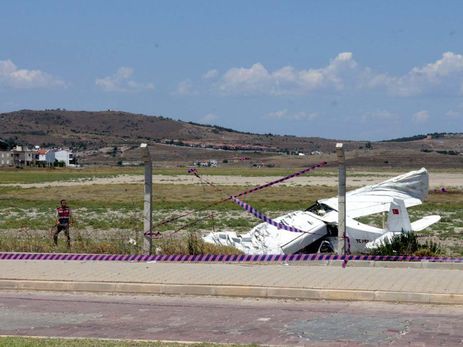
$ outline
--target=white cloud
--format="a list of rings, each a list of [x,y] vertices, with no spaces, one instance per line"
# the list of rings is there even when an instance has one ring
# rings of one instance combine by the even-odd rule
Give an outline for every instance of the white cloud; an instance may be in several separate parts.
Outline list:
[[[198,92],[194,90],[192,83],[190,80],[185,80],[178,83],[176,90],[174,94],[185,96],[188,95],[196,95],[197,93]]]
[[[298,70],[291,66],[285,66],[274,71],[269,71],[262,63],[257,63],[248,68],[231,68],[224,74],[218,84],[218,90],[225,94],[268,94],[273,95],[304,94],[319,90],[343,90],[347,81],[356,69],[358,65],[354,60],[351,52],[344,52],[337,55],[327,66],[317,69]]]
[[[451,52],[446,52],[442,54],[442,59],[436,61],[421,68],[413,68],[409,74],[416,77],[422,77],[427,79],[431,81],[438,81],[440,78],[448,76],[456,72],[463,72],[463,55],[455,54]]]
[[[51,75],[40,70],[34,70],[20,69],[10,60],[0,60],[0,86],[5,85],[3,86],[20,89],[43,88],[62,87],[66,87],[66,83],[63,81],[56,78]]]
[[[262,64],[258,63],[248,68],[232,68],[225,73],[220,84],[219,88],[222,92],[229,93],[233,93],[237,91],[246,93],[258,93],[264,91],[266,87],[271,86],[272,82],[270,74]]]
[[[403,75],[395,76],[385,72],[378,72],[366,66],[361,66],[355,61],[351,52],[341,52],[325,66],[320,68],[298,69],[292,66],[284,66],[272,71],[259,62],[247,67],[234,67],[225,72],[213,86],[222,94],[259,95],[305,95],[317,91],[335,92],[346,91],[356,91],[376,89],[381,89],[392,95],[406,97],[434,93],[455,95],[463,95],[463,55],[447,52],[443,53],[441,58],[423,66],[414,67]],[[210,75],[216,77],[217,70],[210,70],[202,77]]]
[[[219,74],[218,70],[216,69],[212,69],[203,74],[202,79],[206,80],[215,79]]]
[[[421,110],[423,111],[415,112],[417,113],[413,114],[413,120],[418,123],[422,123],[427,122],[430,117],[429,112],[425,110]]]
[[[200,122],[208,124],[212,123],[214,121],[218,120],[219,118],[216,114],[210,113],[209,113],[200,118]]]
[[[400,76],[391,76],[387,74],[376,74],[370,73],[368,84],[371,87],[385,87],[391,94],[405,97],[410,96],[421,95],[426,93],[439,91],[448,94],[455,94],[462,93],[463,90],[457,90],[463,88],[461,82],[463,78],[463,55],[457,54],[450,52],[444,52],[442,58],[422,67],[413,67],[407,74]]]
[[[97,78],[94,83],[101,89],[108,92],[137,92],[147,90],[153,90],[154,88],[153,83],[142,83],[134,81],[130,79],[133,74],[133,69],[129,67],[120,67],[115,74],[102,78]]]
[[[268,113],[265,116],[266,118],[284,120],[293,120],[297,121],[312,120],[318,117],[318,113],[298,112],[294,113],[290,112],[286,109],[282,110]]]

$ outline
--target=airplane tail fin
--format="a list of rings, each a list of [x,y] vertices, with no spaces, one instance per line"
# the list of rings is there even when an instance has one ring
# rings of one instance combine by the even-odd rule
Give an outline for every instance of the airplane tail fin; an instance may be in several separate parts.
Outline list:
[[[386,226],[387,231],[392,232],[409,232],[413,230],[410,221],[408,213],[403,200],[393,199],[390,205]]]
[[[400,231],[388,231],[376,239],[366,244],[366,249],[375,249],[384,244],[388,242],[390,243],[394,237],[399,236],[402,232]],[[437,215],[430,215],[432,216],[427,216],[412,223],[411,224],[411,231],[413,232],[420,231],[433,224],[439,221],[441,217]]]
[[[438,215],[434,215],[426,216],[420,219],[410,223],[410,219],[406,208],[403,200],[394,199],[391,203],[386,226],[387,231],[394,232],[414,232],[423,230],[433,224],[439,221],[442,218]]]
[[[412,223],[410,221],[408,213],[403,200],[395,199],[391,202],[385,230],[385,233],[378,238],[366,244],[366,249],[374,249],[387,242],[391,242],[394,237],[402,233],[406,233],[420,231],[433,224],[439,221],[441,217],[437,215],[426,216]]]

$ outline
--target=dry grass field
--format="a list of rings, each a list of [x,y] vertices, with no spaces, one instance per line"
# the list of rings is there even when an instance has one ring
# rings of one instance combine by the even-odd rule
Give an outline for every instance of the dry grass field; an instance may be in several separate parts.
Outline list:
[[[141,239],[143,199],[143,168],[118,168],[103,167],[74,170],[64,169],[45,170],[37,169],[9,169],[0,171],[0,251],[67,251],[63,243],[57,248],[52,246],[49,234],[54,222],[54,211],[60,199],[66,198],[73,209],[76,218],[71,230],[74,252],[138,253]],[[227,169],[213,168],[199,170],[213,186],[202,183],[197,177],[185,175],[186,168],[163,169],[157,167],[154,178],[154,230],[162,232],[162,237],[154,242],[159,252],[167,253],[188,252],[192,242],[203,252],[229,252],[233,250],[206,248],[193,235],[221,230],[246,231],[260,222],[230,202],[215,204],[220,200],[254,186],[268,182],[298,169],[266,168]],[[463,174],[457,170],[430,170],[431,189],[427,201],[422,205],[409,210],[412,220],[428,214],[440,214],[443,220],[418,235],[422,241],[432,240],[440,244],[444,255],[463,256]],[[275,186],[250,195],[245,199],[253,206],[273,217],[288,211],[306,208],[317,199],[337,195],[337,171],[333,168],[323,168],[281,185]],[[409,170],[377,170],[373,169],[348,170],[348,185],[350,189],[378,182]],[[376,224],[381,224],[379,215],[364,220]],[[170,223],[159,225],[163,221],[174,216],[184,216]],[[442,186],[446,187],[447,193],[439,192]]]

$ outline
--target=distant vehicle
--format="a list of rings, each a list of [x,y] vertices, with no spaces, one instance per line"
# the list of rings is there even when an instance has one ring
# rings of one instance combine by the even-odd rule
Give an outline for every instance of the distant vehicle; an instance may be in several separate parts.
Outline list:
[[[421,204],[428,194],[429,184],[429,177],[426,169],[422,168],[377,184],[368,186],[348,192],[346,196],[346,234],[348,246],[351,253],[364,253],[379,246],[387,240],[391,240],[395,235],[420,231],[439,221],[441,217],[437,215],[427,216],[411,223],[408,213],[407,208]],[[237,234],[233,232],[215,232],[202,237],[206,242],[235,247],[246,254],[282,254],[328,252],[332,252],[337,249],[338,235],[338,198],[320,199],[304,211],[294,211],[274,219],[275,224],[289,227],[285,229],[265,222],[258,225],[246,234]],[[382,212],[388,212],[384,229],[358,222],[357,218]]]

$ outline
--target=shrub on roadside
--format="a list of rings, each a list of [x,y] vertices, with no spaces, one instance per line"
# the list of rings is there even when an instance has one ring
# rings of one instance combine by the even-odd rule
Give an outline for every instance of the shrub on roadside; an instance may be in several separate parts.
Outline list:
[[[402,233],[402,234],[394,236],[391,241],[387,240],[383,241],[382,245],[372,251],[371,254],[378,255],[394,255],[392,256],[401,255],[432,256],[438,256],[441,252],[439,245],[431,241],[424,244],[419,244],[417,237],[414,233]]]

